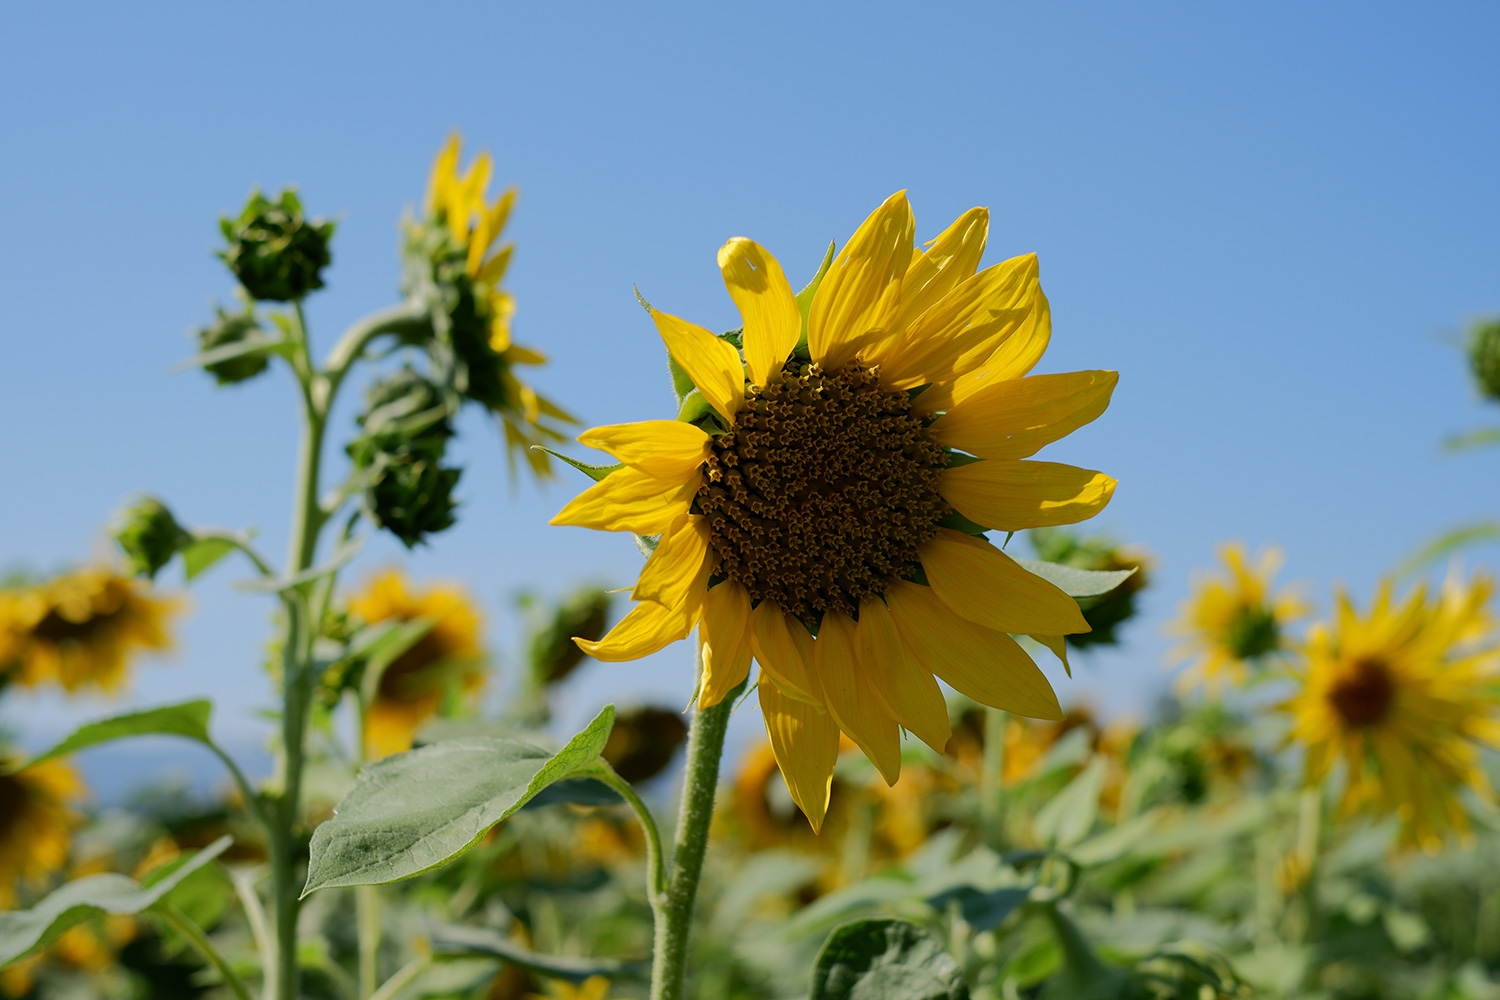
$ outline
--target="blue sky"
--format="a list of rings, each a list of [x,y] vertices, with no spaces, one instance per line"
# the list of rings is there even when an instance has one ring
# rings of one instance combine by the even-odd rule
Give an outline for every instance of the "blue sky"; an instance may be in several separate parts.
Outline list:
[[[200,373],[167,374],[231,282],[212,255],[218,215],[237,210],[250,188],[296,184],[311,212],[341,220],[327,289],[309,303],[315,339],[326,347],[345,324],[396,299],[398,216],[420,198],[431,159],[451,129],[496,155],[498,182],[521,188],[512,224],[517,337],[553,355],[533,381],[591,424],[669,415],[663,349],[632,294],[714,329],[739,325],[713,259],[725,238],[746,234],[771,249],[800,286],[832,237],[841,240],[892,190],[908,189],[923,241],[972,204],[992,209],[989,262],[1035,250],[1054,311],[1053,345],[1038,371],[1114,368],[1122,377],[1110,412],[1041,456],[1109,471],[1121,485],[1097,526],[1153,551],[1160,567],[1126,642],[1060,682],[1063,698],[1144,711],[1163,686],[1161,626],[1222,539],[1284,546],[1287,571],[1324,605],[1335,580],[1366,596],[1379,576],[1441,527],[1494,515],[1500,482],[1494,453],[1442,456],[1439,440],[1497,415],[1474,395],[1453,341],[1468,319],[1500,311],[1500,107],[1492,72],[1500,9],[1488,4],[1030,5],[605,5],[138,5],[10,4],[0,14],[0,188],[7,192],[0,284],[5,304],[0,397],[9,471],[0,498],[0,564],[53,569],[104,550],[101,525],[136,490],[157,492],[189,522],[256,527],[271,553],[284,550],[296,430],[291,382],[283,375],[222,392]],[[462,426],[462,524],[413,557],[377,538],[353,576],[399,559],[417,576],[461,579],[485,607],[503,667],[514,663],[517,591],[559,592],[581,577],[624,586],[640,567],[629,539],[543,524],[582,483],[510,485],[494,428],[474,414]],[[206,692],[222,697],[219,731],[246,752],[261,745],[269,686],[257,667],[269,605],[232,588],[238,572],[222,567],[195,588],[176,657],[140,667],[131,697],[144,705]],[[605,699],[686,701],[692,676],[684,643],[641,663],[593,666],[566,689],[563,721],[585,721]],[[111,708],[98,702],[7,696],[0,720],[34,745]],[[1495,564],[1492,547],[1471,550],[1470,563]]]

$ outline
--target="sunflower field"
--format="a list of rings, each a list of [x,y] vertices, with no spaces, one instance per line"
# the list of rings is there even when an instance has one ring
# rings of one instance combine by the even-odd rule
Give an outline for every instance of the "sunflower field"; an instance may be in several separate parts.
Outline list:
[[[1377,572],[1311,579],[1264,525],[1230,519],[1228,503],[1190,501],[1152,524],[1212,522],[1216,548],[1195,567],[1163,557],[1174,542],[1098,519],[1150,464],[1096,431],[1131,404],[1131,353],[1079,332],[1068,297],[1095,295],[1071,276],[1043,293],[1044,253],[1017,242],[1001,202],[1026,196],[954,167],[963,208],[918,218],[914,191],[884,187],[858,205],[819,191],[796,210],[836,238],[808,248],[723,233],[701,246],[685,217],[625,213],[705,265],[679,281],[643,262],[640,249],[585,231],[563,232],[551,262],[581,304],[621,259],[652,280],[612,289],[608,337],[528,311],[505,139],[470,129],[423,148],[427,185],[406,193],[387,299],[330,330],[323,302],[349,291],[334,261],[371,268],[354,217],[314,214],[326,191],[260,188],[219,218],[211,260],[232,301],[208,308],[175,374],[206,395],[165,462],[114,413],[65,462],[167,470],[129,495],[96,497],[94,556],[33,569],[26,525],[9,525],[0,557],[0,996],[14,1000],[1217,1000],[1500,1000],[1500,614],[1493,561],[1500,496],[1490,424],[1422,444],[1449,454],[1481,516],[1458,524],[1436,507]],[[1291,391],[1272,387],[1238,415],[1205,408],[1157,420],[1215,427],[1214,451],[1173,456],[1173,469],[1208,480],[1243,448],[1267,516],[1316,523],[1332,549],[1348,520],[1369,552],[1400,473],[1374,470],[1327,497],[1229,435],[1271,436]],[[197,510],[211,456],[264,443],[291,465],[289,511]],[[1500,405],[1500,319],[1478,314],[1439,348],[1481,415]],[[609,365],[606,339],[655,364],[654,410],[626,409],[551,371]],[[234,665],[199,665],[191,616],[222,590],[259,630]],[[738,115],[762,85],[739,66],[702,83]],[[213,423],[256,395],[279,412],[236,440]],[[1256,323],[1290,322],[1264,286],[1276,262],[1258,258]],[[12,460],[11,492],[48,495],[51,471]],[[494,475],[514,500],[469,501],[476,477]],[[62,434],[63,422],[38,406],[27,434]],[[473,551],[468,580],[430,560]],[[1144,649],[1157,680],[1121,668]],[[665,132],[652,169],[676,170]],[[221,495],[261,497],[249,474]],[[1160,594],[1174,595],[1155,627],[1142,627]],[[1377,406],[1344,416],[1351,441]],[[1202,383],[1234,374],[1184,362]],[[386,139],[431,130],[386,121]],[[1464,307],[1428,301],[1435,324]],[[452,21],[444,44],[478,43]],[[737,227],[758,230],[753,197]]]

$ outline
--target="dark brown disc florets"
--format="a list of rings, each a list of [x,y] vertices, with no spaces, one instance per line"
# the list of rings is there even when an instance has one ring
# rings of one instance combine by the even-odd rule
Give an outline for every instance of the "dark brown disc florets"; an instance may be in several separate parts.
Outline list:
[[[714,438],[695,508],[706,516],[719,573],[745,586],[753,602],[768,600],[812,626],[828,610],[855,616],[861,599],[882,593],[889,582],[918,568],[918,548],[936,534],[939,521],[949,509],[937,491],[938,474],[946,465],[945,454],[910,408],[907,393],[880,388],[875,370],[853,362],[829,374],[815,364],[789,362],[762,387],[748,387],[745,404],[729,431]]]
[[[1356,661],[1349,672],[1334,683],[1328,696],[1334,707],[1350,727],[1360,728],[1373,726],[1384,720],[1388,714],[1395,697],[1395,682],[1388,665],[1376,657],[1363,657]]]

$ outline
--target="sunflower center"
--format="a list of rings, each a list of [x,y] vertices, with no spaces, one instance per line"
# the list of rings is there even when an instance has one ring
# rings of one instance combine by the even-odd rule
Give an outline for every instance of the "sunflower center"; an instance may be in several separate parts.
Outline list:
[[[1225,632],[1225,644],[1232,654],[1239,660],[1251,660],[1275,651],[1280,644],[1279,630],[1275,614],[1268,608],[1258,605],[1241,607]]]
[[[833,372],[793,360],[761,387],[752,385],[730,431],[714,438],[696,508],[706,517],[720,573],[745,586],[753,602],[769,600],[813,627],[828,610],[855,616],[861,599],[882,593],[888,583],[917,569],[919,547],[933,537],[948,507],[936,488],[947,458],[918,417],[911,413],[908,395],[879,387],[876,370],[853,362]]]
[[[33,636],[55,643],[71,642],[86,642],[100,631],[118,612],[94,612],[81,622],[71,621],[52,609],[41,619],[33,629]]]
[[[10,835],[13,828],[18,826],[21,822],[28,804],[29,797],[26,786],[20,778],[14,775],[0,775],[0,844],[4,843]]]
[[[1364,657],[1355,661],[1348,672],[1333,685],[1328,697],[1342,718],[1352,727],[1368,727],[1378,724],[1386,717],[1394,700],[1395,684],[1388,666],[1380,658]]]

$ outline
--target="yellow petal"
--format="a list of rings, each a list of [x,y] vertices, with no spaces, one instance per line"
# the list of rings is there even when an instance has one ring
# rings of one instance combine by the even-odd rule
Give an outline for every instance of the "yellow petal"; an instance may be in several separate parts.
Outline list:
[[[711,437],[695,425],[675,420],[652,420],[597,427],[584,432],[576,439],[584,445],[607,452],[627,466],[666,479],[687,479],[693,477],[710,455]]]
[[[764,386],[771,375],[779,369],[796,346],[801,334],[801,316],[793,293],[781,267],[774,257],[753,241],[742,237],[730,239],[718,252],[718,261],[728,290],[742,316],[744,353],[751,383]]]
[[[955,288],[959,283],[974,275],[985,248],[989,222],[988,208],[976,207],[963,214],[930,244],[924,254],[915,251],[902,284],[899,307],[891,326],[892,330],[903,331],[929,308]]]
[[[886,605],[880,598],[868,598],[860,604],[860,618],[856,631],[862,671],[887,713],[939,753],[944,752],[952,733],[945,699],[930,670],[921,667],[909,655]]]
[[[831,787],[831,779],[838,752],[838,727],[826,711],[785,695],[772,679],[763,676],[757,688],[761,708],[773,752],[793,799],[809,821],[815,833],[819,831],[826,813]]]
[[[992,629],[1010,633],[1068,634],[1091,631],[1074,599],[1049,582],[1027,571],[987,541],[949,529],[939,529],[938,534],[920,549],[920,558],[934,594],[959,616]]]
[[[425,204],[428,215],[435,215],[442,205],[447,187],[456,177],[457,164],[460,151],[460,139],[458,133],[452,133],[438,155],[431,170]]]
[[[658,651],[671,643],[687,637],[696,623],[702,602],[700,593],[695,600],[684,606],[670,608],[650,601],[639,603],[599,642],[574,637],[575,644],[595,659],[608,662],[634,660]]]
[[[1117,482],[1103,473],[1058,463],[1021,460],[986,460],[948,468],[939,474],[939,493],[963,516],[986,527],[1011,532],[1028,528],[1072,524],[1095,516],[1111,499]]]
[[[489,209],[485,216],[489,233],[494,237],[499,235],[505,227],[517,196],[517,189],[513,187],[504,192]]]
[[[1029,634],[1030,638],[1049,649],[1063,664],[1067,673],[1071,678],[1071,669],[1068,659],[1065,637],[1060,635],[1045,635]]]
[[[770,601],[763,601],[751,611],[751,640],[753,654],[763,671],[773,677],[784,694],[817,706],[823,705],[821,699],[814,693],[807,669],[811,661],[813,640],[801,623],[791,617]]]
[[[750,607],[748,594],[742,585],[732,580],[726,580],[707,590],[699,627],[700,651],[700,680],[699,709],[707,708],[719,703],[731,690],[747,678],[752,654],[750,635]]]
[[[954,381],[932,385],[914,401],[913,410],[925,416],[952,408],[956,403],[968,398],[985,385],[1018,379],[1026,375],[1042,357],[1049,343],[1051,330],[1050,305],[1042,291],[1038,288],[1032,313],[1017,330],[1001,342],[989,359]]]
[[[714,409],[727,420],[731,422],[744,400],[744,370],[739,354],[733,346],[701,327],[652,308],[651,314],[671,356],[681,366],[695,386]]]
[[[888,784],[894,784],[900,773],[900,737],[897,723],[884,709],[872,686],[862,677],[863,665],[856,662],[855,625],[852,619],[838,612],[828,612],[824,616],[818,636],[813,644],[813,664],[812,679],[839,728],[850,737],[876,766]]]
[[[645,535],[662,533],[687,511],[699,486],[696,475],[690,479],[660,478],[642,470],[626,467],[613,472],[569,502],[549,523],[556,525],[574,525],[609,531],[629,531]]]
[[[938,675],[959,692],[983,704],[1033,718],[1058,720],[1063,717],[1054,692],[1039,668],[1009,635],[975,624],[954,614],[929,588],[899,580],[885,591],[889,608],[910,653],[918,664]]]
[[[954,290],[923,313],[908,330],[879,356],[883,383],[896,389],[952,380],[984,364],[1002,343],[1024,327],[1033,314],[1039,289],[1037,257],[1032,253],[990,267],[959,284]]]
[[[894,316],[903,280],[913,252],[914,222],[904,190],[892,195],[864,221],[832,263],[812,300],[808,320],[809,347],[812,358],[830,371],[850,360],[872,332],[886,329]]]
[[[933,424],[933,433],[941,444],[985,458],[1025,458],[1099,416],[1107,407],[1119,374],[1111,371],[1086,371],[1062,374],[1044,375],[988,383],[957,403]]]
[[[684,602],[696,582],[700,590],[706,583],[709,554],[709,536],[704,517],[687,514],[665,532],[644,568],[632,593],[632,601],[652,601],[669,606],[676,606]]]
[[[479,268],[474,275],[474,279],[477,284],[497,284],[502,281],[513,254],[514,245],[506,245]]]

